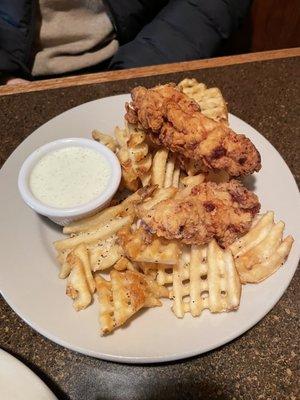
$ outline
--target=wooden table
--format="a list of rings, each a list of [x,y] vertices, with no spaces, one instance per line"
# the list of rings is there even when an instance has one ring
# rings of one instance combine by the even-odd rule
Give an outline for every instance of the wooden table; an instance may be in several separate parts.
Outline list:
[[[69,87],[115,81],[126,79],[130,79],[181,72],[184,71],[193,71],[203,69],[220,67],[262,61],[272,60],[300,56],[300,48],[290,48],[292,49],[275,50],[255,53],[245,54],[234,56],[220,57],[211,59],[199,60],[154,66],[115,71],[97,73],[75,76],[37,81],[28,84],[0,86],[0,95],[6,95],[36,91]]]
[[[259,323],[240,338],[212,352],[180,362],[147,366],[120,365],[95,359],[78,354],[54,344],[34,331],[13,312],[3,299],[0,300],[1,325],[0,330],[0,346],[18,357],[43,379],[60,399],[84,400],[117,399],[223,399],[285,399],[296,400],[300,396],[298,383],[299,377],[299,322],[298,318],[300,281],[298,272],[282,298],[270,313]],[[1,165],[22,140],[43,123],[70,108],[87,101],[115,94],[125,93],[138,84],[151,85],[179,80],[185,77],[194,77],[210,86],[215,85],[221,89],[229,104],[230,111],[253,126],[269,140],[283,156],[299,183],[299,113],[295,107],[296,101],[299,97],[299,86],[300,48],[260,53],[121,71],[109,72],[36,82],[25,85],[0,87],[0,132],[1,136],[0,159]],[[188,331],[185,340],[190,340]],[[1,227],[2,235],[6,227]]]

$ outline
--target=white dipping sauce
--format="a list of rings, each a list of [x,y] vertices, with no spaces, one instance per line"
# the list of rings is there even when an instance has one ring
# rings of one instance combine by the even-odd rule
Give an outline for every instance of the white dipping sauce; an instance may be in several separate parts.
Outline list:
[[[84,204],[90,201],[99,195],[105,190],[112,172],[109,163],[104,156],[93,149],[85,147],[78,147],[72,146],[53,151],[41,158],[37,163],[32,170],[29,183],[32,192],[35,197],[46,205],[58,208],[68,208]]]

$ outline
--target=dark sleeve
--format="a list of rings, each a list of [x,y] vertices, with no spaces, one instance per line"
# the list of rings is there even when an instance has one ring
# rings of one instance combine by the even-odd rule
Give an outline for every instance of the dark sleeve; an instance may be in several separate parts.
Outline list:
[[[241,22],[247,13],[252,0],[171,0],[152,21],[141,30],[134,40],[120,47],[110,63],[110,69],[118,69],[138,67],[142,66],[183,61],[205,58],[209,58],[215,54],[226,39],[228,39],[232,32],[238,28]]]
[[[35,12],[35,0],[0,0],[0,72],[14,75],[27,77],[30,75],[29,66],[35,23],[34,24]]]
[[[120,44],[124,44],[134,39],[144,26],[151,21],[160,10],[167,4],[169,0],[104,0],[104,4],[105,4],[117,34],[117,38]]]

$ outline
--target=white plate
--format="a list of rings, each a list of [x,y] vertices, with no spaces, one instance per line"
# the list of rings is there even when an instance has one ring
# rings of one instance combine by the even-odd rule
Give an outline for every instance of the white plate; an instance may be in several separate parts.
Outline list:
[[[37,375],[34,374],[30,369],[17,359],[8,353],[1,349],[0,350],[0,399],[23,400],[58,400],[54,395]]]
[[[0,203],[1,237],[1,282],[0,286],[4,297],[17,314],[42,335],[59,344],[79,352],[96,357],[121,362],[143,363],[175,360],[202,353],[215,348],[237,337],[254,325],[269,312],[286,290],[297,266],[299,251],[299,243],[295,242],[287,262],[277,273],[259,285],[248,285],[243,288],[240,309],[236,312],[213,315],[206,311],[200,318],[193,318],[187,314],[183,320],[176,319],[172,313],[168,302],[161,308],[147,309],[127,326],[104,338],[99,335],[97,302],[86,310],[77,313],[73,310],[71,301],[65,294],[65,281],[58,279],[58,267],[51,243],[61,237],[60,229],[38,216],[22,202],[17,189],[17,175],[23,160],[36,148],[48,142],[65,137],[90,137],[92,129],[97,128],[104,132],[112,133],[115,125],[123,126],[124,104],[129,99],[128,95],[120,95],[93,101],[72,109],[56,117],[39,128],[24,141],[9,158],[1,171],[0,182],[1,192]],[[254,129],[238,118],[230,115],[230,124],[235,131],[247,134],[261,152],[263,168],[255,177],[255,191],[261,200],[262,210],[275,210],[276,219],[283,219],[286,223],[286,235],[291,234],[296,238],[299,225],[300,206],[297,187],[293,177],[284,161],[270,143]]]

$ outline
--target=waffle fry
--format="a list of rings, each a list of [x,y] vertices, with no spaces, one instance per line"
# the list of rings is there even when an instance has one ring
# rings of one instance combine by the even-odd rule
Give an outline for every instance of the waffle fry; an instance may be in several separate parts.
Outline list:
[[[126,256],[132,261],[139,262],[148,262],[172,265],[177,263],[180,252],[180,247],[176,241],[168,241],[164,239],[153,236],[140,227],[133,232],[128,228],[123,229],[118,232],[118,236],[122,247]]]
[[[89,289],[91,293],[94,293],[95,289],[95,284],[94,279],[92,273],[90,261],[88,251],[88,247],[83,244],[81,244],[75,248],[73,252],[80,260],[83,266],[83,268],[86,279]]]
[[[150,183],[153,185],[156,185],[160,188],[179,187],[180,169],[177,164],[175,156],[167,150],[162,148],[155,152],[152,163]]]
[[[192,176],[187,176],[180,179],[180,188],[192,187],[202,183],[204,182],[206,177],[205,174],[200,174]]]
[[[217,171],[211,170],[208,172],[202,173],[195,175],[182,176],[180,179],[179,186],[180,189],[187,187],[191,187],[200,184],[204,182],[224,183],[229,181],[229,175],[224,171]]]
[[[82,232],[86,232],[95,229],[108,221],[124,214],[132,214],[134,204],[150,196],[154,191],[156,187],[147,186],[140,189],[126,198],[121,204],[107,208],[92,216],[74,222],[67,226],[63,227],[63,233],[68,234],[76,234]]]
[[[139,266],[145,275],[149,276],[159,284],[159,285],[167,287],[173,283],[173,265],[162,264],[154,263],[139,263]]]
[[[99,320],[101,328],[101,336],[112,332],[117,326],[114,317],[114,309],[112,293],[112,286],[111,282],[106,280],[98,274],[95,279],[96,283],[97,295],[100,306]]]
[[[190,312],[194,317],[199,316],[204,309],[208,309],[214,313],[218,313],[226,311],[230,311],[238,308],[241,294],[241,284],[230,252],[222,250],[213,239],[208,246],[198,246],[186,247],[178,263],[173,272],[173,287],[170,295],[173,299],[173,303],[172,310],[178,318],[182,318],[186,312]]]
[[[241,294],[241,285],[237,271],[230,251],[223,251],[214,240],[207,246],[185,246],[183,250],[177,265],[167,266],[162,264],[158,265],[147,263],[140,264],[141,268],[145,274],[149,276],[159,284],[166,287],[170,286],[170,296],[173,300],[172,310],[177,318],[183,318],[186,312],[190,312],[193,317],[199,316],[204,309],[208,309],[214,313],[218,313],[226,311],[230,311],[238,308]]]
[[[116,242],[117,236],[114,234],[105,239],[86,244],[85,245],[88,252],[91,269],[93,272],[106,269],[110,267],[120,259],[123,253],[122,249]],[[57,259],[61,266],[59,277],[61,279],[65,279],[69,274],[71,269],[67,259],[68,254],[70,254],[73,250],[72,248],[68,248],[58,252]]]
[[[84,220],[77,221],[63,228],[63,234],[75,234],[90,231],[97,228],[97,226],[101,226],[104,223],[118,216],[122,213],[124,209],[123,205],[119,205],[108,208],[93,216],[89,217]]]
[[[216,87],[212,88],[207,88],[205,84],[199,82],[195,79],[185,79],[178,83],[178,87],[188,96],[196,101],[199,105],[202,113],[206,116],[216,121],[222,121],[228,124],[228,113],[226,103],[224,99],[220,90]]]
[[[104,335],[111,332],[125,323],[143,307],[150,307],[161,306],[161,301],[158,299],[165,294],[164,288],[159,288],[158,285],[149,278],[137,272],[131,271],[119,272],[115,270],[110,273],[111,281],[107,281],[100,276],[96,276],[96,282],[99,304],[100,302],[100,314],[99,318],[101,326],[101,334]]]
[[[166,171],[166,167],[168,155],[168,150],[164,149],[159,149],[155,154],[153,158],[153,162],[151,179],[151,183],[152,185],[156,185],[160,188],[162,188],[164,184]]]
[[[136,191],[141,185],[141,179],[147,174],[151,167],[152,161],[152,157],[149,153],[147,143],[145,142],[146,136],[145,132],[131,124],[126,124],[125,129],[116,128],[115,134],[120,147],[117,153],[122,169],[122,173],[123,183],[125,187],[132,191]],[[143,182],[146,184],[145,179]]]
[[[116,243],[117,237],[115,234],[106,239],[93,244],[88,247],[89,254],[91,266],[93,272],[98,271],[104,270],[112,266],[120,259],[123,254],[123,249]]]
[[[60,279],[64,279],[68,277],[71,271],[71,265],[68,263],[67,258],[68,254],[72,251],[71,249],[68,249],[58,252],[57,257],[57,259],[61,267],[58,275]]]
[[[151,178],[152,174],[151,173],[151,168],[148,172],[141,176],[140,177],[141,182],[143,187],[144,187],[151,184]]]
[[[138,272],[138,268],[127,258],[123,256],[114,264],[114,269],[118,271],[123,271],[127,270],[136,271]]]
[[[235,259],[235,263],[242,283],[256,283],[260,282],[276,272],[285,261],[289,254],[293,243],[293,238],[289,235],[283,240],[284,223],[281,221],[275,224],[274,221],[274,213],[270,211],[263,215],[246,235],[234,242],[230,247]]]
[[[274,219],[274,213],[271,211],[269,211],[260,218],[247,234],[243,236],[237,240],[230,246],[230,250],[231,250],[235,258],[246,253],[249,250],[263,240],[267,235],[271,229],[273,225]]]
[[[93,130],[92,133],[92,135],[93,139],[101,143],[107,147],[114,152],[116,152],[118,145],[116,139],[112,136],[105,134],[97,130]]]
[[[166,200],[172,197],[176,194],[177,190],[177,189],[173,187],[168,187],[170,188],[161,188],[153,191],[151,195],[147,198],[140,204],[136,205],[135,209],[139,216],[140,215],[141,215],[149,210],[161,201]]]
[[[92,299],[92,294],[95,289],[95,283],[91,271],[90,267],[86,248],[84,246],[80,246],[74,249],[67,257],[67,261],[70,266],[70,273],[67,280],[66,294],[73,299],[73,306],[77,312],[85,308],[91,303]]]
[[[171,156],[167,162],[166,164],[164,180],[163,185],[164,188],[172,187],[173,185],[173,177],[175,165],[175,161],[174,157]]]
[[[109,237],[115,233],[123,227],[129,224],[133,221],[133,216],[130,215],[125,217],[111,220],[106,222],[102,225],[98,226],[97,230],[82,233],[76,236],[54,242],[54,246],[58,252],[59,251],[69,248],[73,248],[82,243],[86,243],[87,244],[99,241],[105,239]]]

